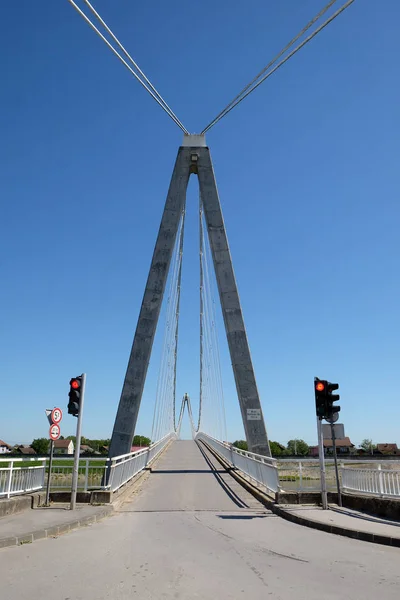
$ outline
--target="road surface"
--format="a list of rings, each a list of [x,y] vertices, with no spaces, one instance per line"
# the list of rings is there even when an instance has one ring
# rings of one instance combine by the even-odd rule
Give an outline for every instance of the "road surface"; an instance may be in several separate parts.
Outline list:
[[[209,457],[201,454],[194,442],[175,442],[160,459],[155,469],[122,507],[118,514],[90,527],[81,529],[55,539],[39,541],[34,544],[0,550],[0,598],[24,600],[128,600],[166,599],[237,600],[243,598],[254,600],[336,600],[398,600],[400,593],[400,550],[332,535],[302,527],[282,520],[263,508]]]

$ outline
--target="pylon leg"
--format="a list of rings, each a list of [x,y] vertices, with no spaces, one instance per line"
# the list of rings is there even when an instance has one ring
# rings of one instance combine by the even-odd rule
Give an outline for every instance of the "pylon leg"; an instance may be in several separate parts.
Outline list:
[[[112,435],[109,452],[109,456],[118,456],[130,452],[143,392],[144,385],[169,270],[170,264],[180,220],[186,201],[186,193],[190,172],[190,148],[180,147],[172,176],[148,277],[124,382]]]
[[[197,169],[201,196],[219,293],[226,333],[246,438],[250,451],[267,456],[271,456],[259,395],[255,378],[235,277],[217,189],[210,153],[207,147],[196,148],[198,156]]]

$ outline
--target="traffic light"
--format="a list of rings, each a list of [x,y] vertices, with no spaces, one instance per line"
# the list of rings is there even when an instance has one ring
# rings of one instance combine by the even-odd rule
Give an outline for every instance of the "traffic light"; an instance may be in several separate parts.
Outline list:
[[[339,384],[335,383],[328,383],[327,388],[327,402],[326,415],[325,417],[327,420],[332,418],[333,415],[341,410],[340,406],[334,405],[334,402],[340,399],[340,395],[331,393],[339,388]]]
[[[333,404],[336,401],[341,397],[337,394],[332,394],[332,392],[338,389],[339,385],[336,383],[331,383],[326,380],[321,380],[315,377],[314,382],[316,408],[316,413],[319,418],[327,420],[331,419],[334,414],[340,411],[340,407]]]
[[[81,391],[82,377],[78,376],[70,380],[69,402],[68,405],[68,414],[70,414],[77,417],[79,415],[81,395]]]
[[[317,378],[315,378],[314,381],[315,398],[316,408],[316,413],[318,418],[322,419],[325,417],[326,409],[326,396],[328,384],[327,380],[320,380]]]

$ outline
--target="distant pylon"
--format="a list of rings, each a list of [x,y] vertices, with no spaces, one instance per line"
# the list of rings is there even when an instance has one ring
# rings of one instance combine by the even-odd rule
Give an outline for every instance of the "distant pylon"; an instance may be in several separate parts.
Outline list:
[[[245,433],[250,451],[267,456],[271,455],[243,319],[215,178],[209,149],[206,145],[204,135],[185,135],[183,144],[179,149],[164,209],[144,294],[115,422],[109,452],[112,457],[130,452],[142,396],[153,343],[181,215],[186,203],[186,194],[189,178],[192,173],[198,176],[200,190],[225,327]]]

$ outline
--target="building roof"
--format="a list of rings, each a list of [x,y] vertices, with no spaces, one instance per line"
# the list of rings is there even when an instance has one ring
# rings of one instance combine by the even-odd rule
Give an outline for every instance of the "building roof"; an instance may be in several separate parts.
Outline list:
[[[377,450],[381,452],[386,452],[390,453],[398,451],[398,448],[396,443],[380,443],[382,444],[377,444]]]
[[[68,448],[72,441],[72,440],[63,439],[59,439],[54,441],[54,447],[57,448]]]
[[[10,449],[11,449],[11,446],[2,440],[0,438],[0,446],[6,447]]]
[[[135,452],[141,450],[143,450],[149,447],[147,446],[131,446],[131,452]]]
[[[22,447],[18,447],[17,451],[23,454],[28,455],[35,455],[36,453],[36,452],[32,447],[28,446],[24,446]]]
[[[344,437],[346,438],[336,440],[336,447],[339,448],[347,448],[354,447],[354,443],[353,445],[348,437]],[[327,448],[332,448],[333,446],[333,441],[329,439],[325,439],[324,442],[324,447]]]

